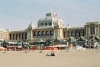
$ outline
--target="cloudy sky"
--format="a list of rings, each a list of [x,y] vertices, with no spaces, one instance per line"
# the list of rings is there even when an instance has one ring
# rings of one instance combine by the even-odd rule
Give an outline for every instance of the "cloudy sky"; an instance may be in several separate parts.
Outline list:
[[[39,19],[44,18],[46,13],[50,12],[50,9],[52,8],[53,12],[57,13],[58,17],[62,19],[64,22],[64,26],[66,27],[69,22],[70,26],[84,26],[86,22],[100,21],[100,0],[0,0],[0,28],[3,28],[13,30],[19,30],[26,29],[30,23],[32,21],[35,27],[37,27],[37,23]],[[51,8],[50,7],[50,1],[52,5],[51,4]]]

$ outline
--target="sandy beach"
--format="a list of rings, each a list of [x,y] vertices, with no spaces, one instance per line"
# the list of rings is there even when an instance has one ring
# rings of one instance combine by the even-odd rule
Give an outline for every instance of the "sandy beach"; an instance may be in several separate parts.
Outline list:
[[[100,67],[100,50],[96,50],[93,49],[89,50],[67,50],[69,51],[65,50],[54,50],[56,51],[52,50],[51,51],[49,50],[45,50],[41,52],[43,53],[39,53],[40,51],[41,50],[36,50],[32,51],[34,50],[27,52],[29,53],[25,53],[25,51],[8,51],[5,53],[2,51],[0,51],[0,67]],[[49,54],[53,51],[54,52],[56,56],[46,56],[46,54]]]

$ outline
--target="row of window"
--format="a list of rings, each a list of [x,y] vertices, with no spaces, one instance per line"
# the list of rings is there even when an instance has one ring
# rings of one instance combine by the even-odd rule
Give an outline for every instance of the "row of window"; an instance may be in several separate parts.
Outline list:
[[[41,36],[48,35],[50,35],[48,34],[53,35],[53,31],[45,31],[47,32],[41,31],[43,32],[37,31],[39,32],[34,32],[34,36],[39,36],[43,35]]]
[[[72,34],[73,33],[83,33],[85,31],[73,31],[69,32],[69,31],[67,32]]]
[[[69,32],[68,30],[68,37],[71,36],[76,36],[74,37],[78,36],[81,37],[79,36],[84,36],[84,31],[78,31],[72,32],[74,31]],[[64,39],[66,35],[66,34],[64,31]]]
[[[51,26],[52,24],[52,22],[47,22],[43,23],[39,23],[39,26]]]
[[[34,36],[34,38],[52,38],[52,36],[46,36],[48,35],[44,36]]]
[[[16,40],[19,38],[21,38],[23,41],[23,39],[27,39],[27,34],[10,34],[10,40],[13,40],[11,39]]]

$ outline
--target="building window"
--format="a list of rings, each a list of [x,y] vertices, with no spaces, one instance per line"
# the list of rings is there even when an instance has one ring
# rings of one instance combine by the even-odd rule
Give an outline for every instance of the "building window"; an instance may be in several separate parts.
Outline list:
[[[49,26],[53,25],[52,24],[52,22],[49,22]]]
[[[45,35],[43,30],[41,34],[42,34],[43,37]]]
[[[46,31],[46,35],[49,35],[49,33],[50,32]]]
[[[93,27],[89,28],[91,29],[90,32],[91,30],[91,34],[95,34],[95,28]]]
[[[14,36],[15,36],[13,33],[13,39],[14,41]]]
[[[10,41],[11,39],[11,33],[10,35]]]
[[[41,34],[39,30],[38,32],[38,36],[42,35]]]
[[[98,27],[96,27],[96,32],[95,32],[97,36],[98,34]]]
[[[23,33],[22,35],[22,41],[23,39]]]
[[[65,31],[64,33],[64,39],[65,37]]]
[[[50,35],[53,35],[53,31],[50,31]]]
[[[43,23],[41,23],[41,26],[43,26]]]
[[[80,36],[83,36],[83,31],[80,31]]]
[[[19,33],[19,37],[20,39],[20,35]]]
[[[17,33],[16,35],[16,41],[17,39]]]
[[[72,34],[73,38],[75,36],[75,32],[73,30]]]
[[[27,39],[27,32],[25,35],[25,39]]]
[[[47,26],[47,23],[44,23],[45,26]]]
[[[34,36],[36,36],[36,30],[34,33]]]

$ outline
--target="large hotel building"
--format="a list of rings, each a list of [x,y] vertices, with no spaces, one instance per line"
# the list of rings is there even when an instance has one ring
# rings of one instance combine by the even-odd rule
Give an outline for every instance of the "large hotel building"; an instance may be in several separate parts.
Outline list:
[[[9,41],[10,42],[16,42],[19,38],[23,40],[24,41],[40,41],[42,39],[44,41],[46,41],[48,39],[52,40],[58,37],[64,40],[68,39],[70,37],[74,37],[78,39],[79,38],[82,36],[86,38],[87,39],[90,37],[97,36],[95,35],[100,36],[100,23],[98,22],[86,22],[86,24],[82,27],[72,27],[70,26],[64,27],[64,23],[62,19],[58,18],[56,13],[54,13],[51,9],[50,12],[45,14],[47,15],[43,18],[38,20],[38,27],[36,28],[34,28],[34,24],[33,26],[32,22],[29,24],[27,28],[23,30],[13,31],[0,28],[0,41],[5,40]]]

